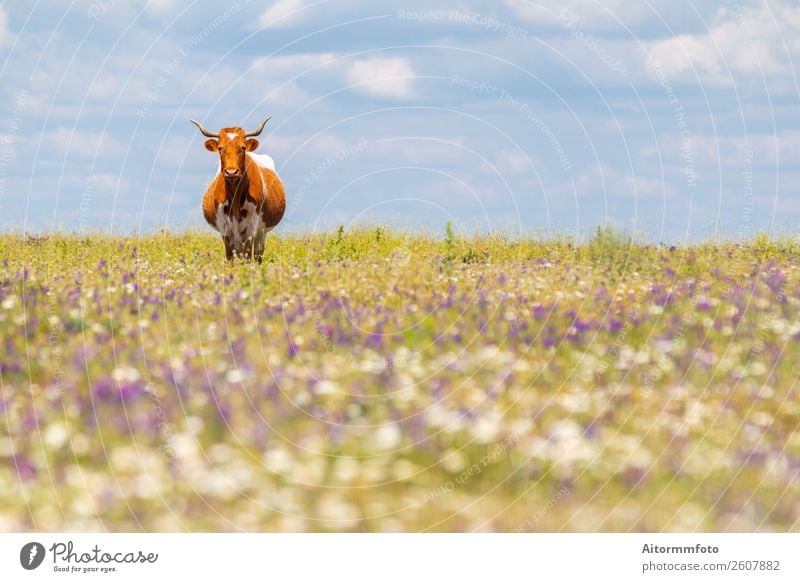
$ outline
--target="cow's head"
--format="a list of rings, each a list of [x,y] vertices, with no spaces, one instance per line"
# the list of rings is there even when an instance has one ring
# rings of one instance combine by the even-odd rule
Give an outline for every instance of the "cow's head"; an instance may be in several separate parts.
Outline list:
[[[245,158],[246,152],[255,150],[259,145],[259,141],[251,138],[260,135],[265,125],[271,117],[267,117],[256,131],[248,132],[238,127],[224,128],[218,133],[212,133],[207,130],[198,121],[190,120],[196,125],[203,135],[209,138],[205,143],[206,150],[219,153],[221,162],[221,173],[226,180],[235,180],[241,178],[245,172]]]

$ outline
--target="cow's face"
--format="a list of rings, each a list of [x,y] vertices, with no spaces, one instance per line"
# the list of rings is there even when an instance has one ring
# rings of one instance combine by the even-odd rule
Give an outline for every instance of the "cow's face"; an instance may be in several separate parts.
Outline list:
[[[245,172],[245,160],[246,152],[255,150],[259,145],[258,140],[250,138],[246,139],[244,130],[240,128],[224,128],[219,133],[219,138],[206,140],[205,147],[210,151],[219,153],[221,162],[221,173],[226,180],[233,180],[241,178]]]

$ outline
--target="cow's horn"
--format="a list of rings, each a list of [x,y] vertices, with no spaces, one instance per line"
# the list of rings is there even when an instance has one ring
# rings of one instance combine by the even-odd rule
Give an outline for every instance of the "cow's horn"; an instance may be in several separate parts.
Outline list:
[[[213,133],[205,129],[203,125],[194,119],[193,119],[189,121],[196,125],[203,135],[207,137],[214,138],[219,138],[219,133]]]
[[[259,136],[267,122],[271,119],[271,116],[267,116],[256,131],[250,132],[245,133],[245,138]]]

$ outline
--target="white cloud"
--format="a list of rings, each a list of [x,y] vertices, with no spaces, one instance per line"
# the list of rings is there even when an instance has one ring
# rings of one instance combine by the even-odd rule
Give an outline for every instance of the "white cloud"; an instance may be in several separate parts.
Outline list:
[[[352,145],[341,136],[327,132],[312,138],[306,135],[293,135],[288,136],[278,135],[271,136],[266,140],[262,140],[262,150],[283,162],[290,159],[323,160],[332,156]]]
[[[214,100],[220,100],[233,92],[238,91],[248,85],[247,79],[235,65],[223,64],[210,71],[200,72],[200,77],[196,82],[194,90],[202,93],[206,98]],[[196,75],[199,71],[193,69],[192,73]],[[183,74],[188,78],[188,72]]]
[[[304,4],[303,0],[277,0],[272,6],[261,13],[258,18],[258,22],[259,26],[276,28],[285,27],[295,23],[303,18],[303,12]]]
[[[443,170],[466,160],[470,160],[474,163],[478,163],[477,157],[469,151],[466,145],[466,140],[463,136],[443,135],[433,138],[413,137],[379,138],[371,146],[370,151],[376,158],[388,163],[401,165],[420,166],[427,168],[435,168]]]
[[[386,12],[394,12],[396,7],[390,3],[365,0],[278,0],[271,3],[270,7],[260,13],[257,20],[258,27],[267,28],[287,28],[299,25],[307,25],[321,28],[329,26],[333,23],[346,23],[351,20],[363,19],[366,14],[374,14],[374,11],[382,9]],[[420,3],[419,9],[425,9],[427,5],[421,4],[421,0],[406,0],[406,8],[410,7],[408,3]],[[348,34],[351,29],[347,27]]]
[[[130,79],[126,79],[121,75],[115,75],[110,74],[106,75],[98,75],[94,78],[86,89],[86,93],[89,98],[106,101],[114,98],[118,96],[120,92],[120,88],[125,81]],[[142,87],[139,91],[143,96],[147,88]],[[126,87],[128,93],[134,90],[133,87]]]
[[[312,99],[312,96],[293,82],[289,82],[278,86],[272,85],[265,88],[264,99],[270,106],[279,106],[295,108],[307,103]]]
[[[95,190],[111,193],[115,192],[122,187],[124,182],[118,175],[107,173],[95,173],[90,176],[90,180]]]
[[[264,100],[271,105],[281,105],[295,107],[307,103],[311,98],[310,94],[300,85],[306,81],[313,82],[328,74],[333,74],[336,69],[335,63],[337,59],[337,54],[330,52],[324,53],[304,53],[289,55],[280,55],[255,58],[245,78],[250,91],[257,90],[264,96]]]
[[[596,198],[601,196],[606,199],[653,198],[674,197],[678,192],[674,187],[658,178],[652,178],[641,175],[633,176],[602,163],[593,165],[579,176],[575,182],[577,192],[580,196]]]
[[[694,68],[698,74],[703,73],[706,81],[712,80],[718,84],[726,84],[728,81],[722,71],[722,65],[713,40],[709,35],[683,35],[654,43],[650,47],[648,60],[651,72],[655,75],[659,74],[657,70],[660,67],[668,78]]]
[[[649,64],[658,61],[667,77],[700,77],[703,82],[723,86],[758,83],[762,83],[761,75],[794,83],[795,71],[793,61],[800,57],[800,7],[793,5],[775,5],[774,9],[763,6],[757,8],[721,9],[717,14],[714,24],[703,34],[682,35],[652,43],[648,46]]]
[[[160,146],[157,154],[159,163],[166,167],[178,167],[183,164],[189,164],[193,159],[191,154],[205,152],[200,142],[195,145],[200,147],[190,153],[189,149],[192,142],[191,137],[188,135],[172,135],[166,138]],[[153,144],[154,146],[159,144]]]
[[[6,13],[4,8],[0,5],[0,45],[7,43],[11,39],[11,34],[8,27],[8,17]]]
[[[645,16],[646,4],[637,0],[633,2],[626,0],[606,0],[601,3],[590,0],[562,0],[557,8],[548,6],[537,2],[522,2],[518,0],[506,0],[506,4],[516,16],[523,20],[536,24],[551,24],[563,22],[574,17],[591,29],[601,29],[621,27],[620,22],[629,23],[641,20]]]
[[[521,153],[516,150],[503,149],[496,154],[495,159],[495,166],[494,170],[498,171],[504,176],[526,176],[535,175],[535,165],[530,155]]]
[[[355,90],[380,97],[395,98],[405,98],[411,95],[413,80],[416,74],[408,59],[397,57],[392,58],[376,57],[365,60],[357,61],[349,66],[346,75],[347,81],[355,86]]]
[[[147,10],[156,15],[163,15],[172,11],[176,8],[176,4],[175,0],[147,0],[144,6]]]
[[[584,31],[617,31],[634,32],[638,35],[653,33],[677,35],[688,30],[695,30],[714,17],[722,4],[717,0],[652,0],[646,3],[639,0],[561,0],[556,7],[551,7],[554,3],[533,2],[528,0],[506,0],[506,4],[513,13],[522,20],[537,25],[550,25],[556,27],[574,26]],[[738,7],[755,4],[757,0],[738,0]]]
[[[312,98],[303,88],[307,83],[318,84],[321,80],[334,81],[338,87],[343,77],[346,82],[352,85],[355,91],[384,98],[408,98],[411,94],[416,73],[408,59],[399,57],[378,57],[362,60],[349,61],[341,54],[333,52],[320,52],[260,57],[253,60],[251,67],[252,74],[248,73],[248,84],[258,83],[263,86],[267,100],[271,103],[291,105],[298,105]]]
[[[260,73],[268,75],[271,77],[289,75],[296,76],[300,76],[311,69],[332,63],[336,58],[336,54],[331,52],[324,53],[302,53],[290,55],[279,55],[267,57],[259,57],[253,61],[253,69]]]
[[[348,144],[338,135],[327,132],[319,135],[309,142],[307,147],[316,154],[328,156],[344,150]]]
[[[60,151],[65,151],[70,154],[86,158],[114,156],[122,154],[125,148],[122,144],[107,133],[76,130],[65,128],[60,128],[49,132],[43,142],[49,148]]]
[[[773,133],[754,133],[747,135],[724,136],[716,135],[693,135],[692,140],[692,150],[697,156],[697,161],[702,164],[712,165],[717,163],[730,168],[738,173],[742,171],[749,156],[754,166],[767,165],[788,164],[800,157],[800,131],[794,130],[780,130]],[[665,148],[672,148],[676,152],[680,146],[680,138],[673,138],[665,142]]]
[[[17,40],[3,79],[7,104],[23,87],[28,93],[15,146],[17,156],[7,169],[9,185],[18,184],[44,201],[51,197],[64,171],[77,173],[76,188],[61,188],[61,198],[82,189],[88,175],[96,171],[102,189],[116,189],[112,177],[127,178],[131,195],[125,202],[136,211],[137,196],[172,190],[179,171],[186,198],[175,198],[171,215],[202,220],[195,201],[218,165],[187,118],[199,118],[212,129],[239,124],[254,126],[264,114],[274,115],[258,150],[273,155],[284,171],[287,188],[299,188],[310,171],[339,150],[368,139],[368,150],[343,162],[325,180],[344,179],[399,165],[427,165],[484,188],[499,200],[505,195],[502,180],[467,151],[438,142],[377,142],[388,135],[461,139],[495,164],[523,207],[540,224],[541,188],[548,192],[552,224],[573,225],[575,201],[564,174],[541,135],[514,106],[482,91],[463,91],[450,82],[453,72],[505,89],[532,108],[570,152],[571,175],[579,181],[579,211],[597,208],[606,196],[609,216],[629,218],[635,190],[637,218],[661,219],[663,186],[683,203],[686,188],[678,125],[664,90],[647,67],[648,55],[657,54],[685,112],[699,178],[691,212],[715,212],[720,200],[739,204],[731,211],[738,219],[746,150],[752,150],[756,185],[788,202],[800,181],[797,159],[800,146],[789,90],[798,80],[791,63],[800,53],[800,6],[793,0],[719,2],[707,0],[565,0],[563,5],[581,16],[575,31],[557,20],[562,4],[533,0],[508,0],[508,5],[459,0],[457,9],[528,29],[528,38],[542,38],[540,45],[468,23],[399,22],[396,7],[359,0],[274,0],[261,4],[246,2],[210,35],[200,32],[227,9],[203,0],[169,27],[170,14],[183,9],[177,0],[119,2],[100,15],[100,26],[85,13],[94,0],[82,0],[73,24],[51,36],[64,11],[50,0],[40,20],[18,31],[27,11],[0,2],[0,53]],[[459,109],[484,119],[485,125],[466,125],[462,118],[416,109],[387,112],[383,123],[359,114],[374,109],[376,99],[401,105],[417,95],[423,83],[413,79],[413,73],[444,76],[441,84],[424,82],[426,105]],[[375,178],[381,200],[405,195],[411,187],[438,200],[453,184],[419,171],[407,182],[388,172]],[[335,23],[343,25],[326,32],[324,42],[286,48],[279,56],[259,58],[303,30],[310,32]],[[310,193],[291,224],[312,225],[315,207]],[[353,53],[406,43],[456,48]],[[604,63],[599,51],[621,61],[631,74],[625,78]],[[732,91],[712,91],[707,102],[702,89],[726,85],[748,89],[738,102]],[[450,197],[455,213],[480,215],[481,210]],[[601,147],[593,157],[591,143],[616,143],[622,137],[628,148]],[[421,0],[406,0],[403,9],[436,10]],[[798,205],[775,219],[797,223]],[[121,34],[145,4],[149,6],[134,29]],[[148,218],[164,219],[163,211],[148,204]],[[361,207],[347,199],[336,209],[345,212]],[[603,5],[632,28],[629,32],[603,10]],[[100,223],[106,217],[97,198],[92,205]],[[512,145],[534,156],[532,169]],[[51,220],[50,206],[43,204],[34,212]],[[318,181],[320,198],[329,195],[329,182]],[[358,17],[385,15],[385,19],[350,23]],[[259,24],[271,26],[243,43]],[[535,82],[513,65],[523,67],[540,78]],[[612,104],[610,110],[596,106],[602,96]],[[123,169],[119,161],[135,138]],[[552,9],[537,17],[534,4]],[[588,79],[567,65],[570,58]],[[677,211],[668,216],[680,229]],[[426,220],[410,216],[404,225]],[[768,74],[765,88],[758,65]],[[82,41],[89,25],[95,31]]]

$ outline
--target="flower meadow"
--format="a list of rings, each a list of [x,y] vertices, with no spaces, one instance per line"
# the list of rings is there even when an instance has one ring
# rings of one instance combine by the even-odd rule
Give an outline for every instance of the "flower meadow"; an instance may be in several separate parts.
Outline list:
[[[269,236],[263,264],[225,263],[221,240],[209,234],[0,236],[0,531],[800,531],[800,246],[791,239],[671,246],[637,243],[605,230],[585,242],[476,236],[409,234],[378,228]]]

